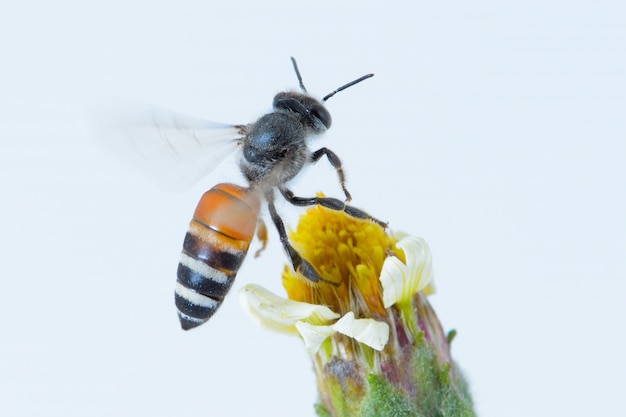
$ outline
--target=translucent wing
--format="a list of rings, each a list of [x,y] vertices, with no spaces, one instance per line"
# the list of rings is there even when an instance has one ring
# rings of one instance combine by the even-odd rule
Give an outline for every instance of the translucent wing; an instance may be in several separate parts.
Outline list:
[[[189,186],[210,172],[232,153],[236,150],[245,134],[245,126],[216,123],[171,112],[159,108],[144,106],[126,105],[110,105],[100,112],[100,126],[104,134],[104,144],[118,154],[131,159],[133,164],[138,165],[149,172],[160,184],[169,189],[181,189]]]

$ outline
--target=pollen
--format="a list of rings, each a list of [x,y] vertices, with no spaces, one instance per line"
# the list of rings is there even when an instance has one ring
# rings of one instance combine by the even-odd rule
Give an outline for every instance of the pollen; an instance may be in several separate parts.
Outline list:
[[[324,281],[314,283],[286,266],[283,275],[283,284],[290,299],[315,304],[327,305],[331,310],[343,315],[351,311],[358,317],[366,316],[373,318],[385,316],[382,287],[379,278],[385,258],[391,254],[397,256],[404,262],[404,254],[395,247],[395,240],[380,226],[372,221],[356,219],[343,212],[316,206],[305,213],[301,218],[296,230],[291,232],[290,239],[294,247],[317,269]]]

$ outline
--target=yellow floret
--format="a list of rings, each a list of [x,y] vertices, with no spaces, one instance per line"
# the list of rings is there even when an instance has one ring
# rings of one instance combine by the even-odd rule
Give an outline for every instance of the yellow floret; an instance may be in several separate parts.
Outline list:
[[[352,310],[357,317],[365,316],[374,318],[385,315],[381,284],[379,278],[384,260],[392,252],[404,261],[403,253],[395,248],[395,240],[385,232],[383,228],[374,222],[356,219],[340,211],[330,210],[318,206],[309,210],[301,217],[297,230],[292,232],[290,238],[293,245],[319,272],[323,278],[333,283],[315,283],[296,273],[287,265],[283,274],[283,284],[290,299],[309,303],[326,305],[342,316]]]

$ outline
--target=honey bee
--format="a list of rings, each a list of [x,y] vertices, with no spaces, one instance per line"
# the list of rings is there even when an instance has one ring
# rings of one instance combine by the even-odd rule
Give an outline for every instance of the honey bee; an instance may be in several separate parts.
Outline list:
[[[153,108],[141,117],[134,117],[131,124],[134,131],[144,130],[145,135],[134,136],[133,145],[149,163],[156,159],[155,171],[166,174],[168,183],[173,179],[184,184],[192,183],[210,171],[233,150],[240,148],[239,168],[248,183],[247,187],[224,183],[216,185],[203,195],[196,209],[185,238],[178,268],[175,301],[182,329],[187,330],[205,323],[215,312],[228,292],[246,255],[258,223],[261,237],[265,246],[264,225],[258,221],[262,201],[267,202],[268,210],[293,269],[314,283],[327,282],[312,265],[297,252],[290,244],[284,224],[275,207],[276,190],[290,203],[296,206],[320,205],[330,209],[342,211],[354,217],[373,221],[383,226],[387,225],[363,211],[349,205],[351,198],[340,158],[326,146],[311,152],[307,146],[308,138],[323,133],[331,127],[332,117],[323,104],[337,93],[373,76],[368,74],[343,85],[319,100],[307,94],[295,58],[290,58],[302,92],[288,91],[277,93],[273,100],[273,111],[246,125],[224,125],[191,118]],[[346,200],[326,197],[298,197],[288,188],[287,183],[297,175],[307,163],[314,163],[326,157],[336,172]],[[163,171],[163,165],[167,165],[170,170]]]

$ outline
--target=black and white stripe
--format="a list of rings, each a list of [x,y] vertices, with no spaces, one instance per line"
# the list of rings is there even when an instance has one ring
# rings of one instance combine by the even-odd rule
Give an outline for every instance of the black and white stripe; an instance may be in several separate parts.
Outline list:
[[[196,327],[208,321],[219,307],[232,285],[238,268],[229,273],[207,264],[206,261],[197,259],[184,250],[181,256],[178,268],[175,292],[175,302],[182,328],[186,330]],[[231,253],[212,250],[210,259],[211,263],[219,265],[232,264],[241,264],[246,252],[241,252],[238,257]]]

